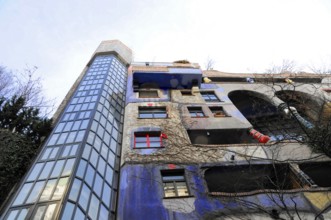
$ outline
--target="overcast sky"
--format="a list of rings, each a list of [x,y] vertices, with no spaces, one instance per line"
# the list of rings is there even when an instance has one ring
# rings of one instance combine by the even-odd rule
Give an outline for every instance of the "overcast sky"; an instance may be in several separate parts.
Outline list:
[[[46,93],[49,98],[56,98],[58,104],[63,98],[88,61],[93,52],[102,40],[119,39],[134,51],[134,61],[172,61],[180,59],[187,59],[192,62],[198,62],[203,67],[208,57],[216,61],[215,69],[227,72],[261,72],[267,68],[273,63],[278,65],[284,59],[294,60],[300,65],[329,65],[331,58],[331,0],[325,0],[193,0],[51,0],[0,0],[0,64],[12,70],[21,70],[27,66],[38,66],[38,74],[42,76]]]

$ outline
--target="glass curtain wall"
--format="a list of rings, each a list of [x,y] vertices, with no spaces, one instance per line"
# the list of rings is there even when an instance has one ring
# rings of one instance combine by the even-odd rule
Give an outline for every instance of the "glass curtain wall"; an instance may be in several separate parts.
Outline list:
[[[114,55],[100,55],[95,58],[76,90],[40,154],[28,173],[3,218],[13,220],[20,219],[115,219],[116,198],[118,183],[119,164],[124,116],[127,69]]]

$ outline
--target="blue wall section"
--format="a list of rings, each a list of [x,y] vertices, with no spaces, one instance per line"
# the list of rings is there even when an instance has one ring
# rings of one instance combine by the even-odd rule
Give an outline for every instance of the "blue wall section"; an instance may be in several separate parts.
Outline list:
[[[177,166],[177,169],[184,169],[190,193],[194,202],[191,212],[184,212],[171,210],[164,206],[164,201],[169,200],[175,205],[176,201],[184,200],[183,198],[167,199],[163,199],[163,185],[160,170],[169,169],[167,165],[124,165],[121,170],[120,190],[119,194],[118,213],[118,220],[125,220],[131,219],[140,220],[164,220],[205,219],[214,216],[221,216],[230,213],[237,213],[241,212],[254,211],[246,206],[242,206],[238,198],[224,197],[217,197],[209,196],[208,191],[203,176],[203,172],[198,165],[184,166]],[[248,201],[256,206],[261,206],[268,210],[280,208],[275,201],[281,205],[280,196],[276,194],[260,194],[252,196],[241,197],[240,201]],[[300,192],[296,194],[282,194],[285,203],[290,210],[296,204],[298,210],[309,210],[310,206]]]

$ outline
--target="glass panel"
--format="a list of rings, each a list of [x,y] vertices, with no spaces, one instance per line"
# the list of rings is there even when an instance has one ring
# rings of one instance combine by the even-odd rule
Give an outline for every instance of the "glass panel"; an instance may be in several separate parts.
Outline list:
[[[71,174],[73,165],[74,165],[75,160],[73,157],[72,159],[68,159],[66,164],[63,170],[62,175],[62,176],[69,175]]]
[[[84,137],[85,131],[79,131],[77,136],[75,140],[75,142],[81,142],[82,141]]]
[[[19,211],[20,210],[15,210],[11,211],[7,218],[7,220],[15,220],[16,217]]]
[[[60,199],[62,196],[66,188],[67,184],[68,178],[61,178],[58,183],[55,190],[52,198],[53,200]]]
[[[86,171],[85,181],[91,186],[92,186],[94,178],[95,171],[91,165],[89,164],[88,163],[87,173]]]
[[[55,207],[56,209],[56,204],[52,204],[48,206],[46,213],[44,217],[44,220],[51,220],[54,218],[52,218],[54,213]]]
[[[18,220],[24,220],[29,210],[28,208],[24,208],[26,209],[22,209],[17,219]]]
[[[111,193],[111,189],[108,185],[108,184],[105,183],[104,186],[102,196],[102,200],[106,205],[108,208],[110,204]]]
[[[187,196],[189,195],[187,187],[186,182],[176,182],[177,189],[178,195],[179,196]]]
[[[145,136],[140,137],[142,136],[136,136],[135,138],[136,142],[147,142],[147,137]]]
[[[85,160],[81,160],[81,161],[78,168],[76,175],[79,177],[83,178],[84,176],[85,171],[87,163]]]
[[[84,120],[81,125],[80,129],[86,129],[88,125],[89,120]]]
[[[64,146],[64,151],[63,149],[62,157],[67,157],[68,156],[72,146],[70,145],[66,146]]]
[[[47,145],[47,146],[54,145],[56,141],[59,136],[59,134],[53,134],[50,139]]]
[[[106,177],[105,178],[107,182],[111,185],[112,185],[113,173],[113,169],[108,165],[107,164]]]
[[[115,156],[113,152],[111,151],[109,151],[108,158],[108,162],[113,168],[114,166],[115,160]]]
[[[77,201],[78,196],[82,182],[81,180],[77,179],[75,179],[72,187],[71,190],[69,197],[69,199],[74,200],[72,201]]]
[[[85,215],[84,214],[80,209],[81,208],[77,208],[76,211],[75,215],[73,220],[81,220],[85,219]]]
[[[173,183],[164,183],[164,189],[165,197],[176,197],[176,195],[175,188]]]
[[[68,122],[63,130],[63,132],[70,131],[71,128],[73,124],[73,122]]]
[[[152,142],[160,142],[160,136],[150,136],[149,140]]]
[[[101,173],[99,174],[104,175],[104,171],[105,171],[106,164],[105,160],[101,157],[100,156],[99,161],[98,167],[97,170]]]
[[[43,219],[43,215],[46,209],[46,206],[42,206],[38,207],[38,208],[33,218],[33,220],[41,220]]]
[[[96,174],[95,180],[93,188],[94,191],[100,198],[102,186],[103,180],[99,174]]]
[[[48,181],[46,186],[41,196],[39,201],[42,201],[49,200],[51,195],[52,195],[53,190],[56,184],[56,181],[58,180],[54,179],[52,180],[50,180]]]
[[[153,115],[155,116],[153,117],[158,118],[167,118],[167,114],[165,113],[157,113]]]
[[[150,147],[161,147],[161,143],[159,142],[150,142]]]
[[[97,219],[97,217],[99,209],[99,201],[95,195],[93,193],[92,195],[90,205],[88,213],[91,218],[93,219]]]
[[[101,206],[99,216],[99,218],[97,219],[102,220],[108,220],[109,218],[108,217],[109,213],[107,209],[102,205]]]
[[[60,160],[58,161],[57,161],[54,168],[52,173],[50,177],[52,178],[55,177],[59,177],[61,172],[64,165],[65,160]]]
[[[78,149],[78,145],[73,145],[70,152],[70,156],[72,156],[76,155],[76,153]]]
[[[79,204],[81,205],[84,210],[88,209],[87,208],[87,205],[89,200],[90,194],[90,189],[86,186],[88,185],[83,184],[83,186],[80,196],[79,200]]]
[[[59,147],[54,147],[50,156],[49,159],[54,159],[56,156],[59,149]]]
[[[67,137],[66,143],[73,143],[76,136],[77,132],[70,132],[68,138]]]
[[[163,181],[183,181],[185,180],[183,175],[165,175],[162,177]]]
[[[46,150],[44,152],[42,158],[41,156],[41,160],[44,160],[48,158],[50,153],[52,149],[53,148],[46,148]]]
[[[68,204],[66,204],[64,212],[62,216],[61,220],[67,220],[72,219],[72,216],[74,208],[74,204],[73,204],[69,202],[66,203]]]
[[[44,179],[48,177],[52,169],[55,162],[53,161],[49,161],[51,162],[47,162],[43,169],[43,170],[40,175],[38,179]]]
[[[135,147],[136,148],[143,148],[148,147],[147,144],[148,143],[142,143],[136,142]]]
[[[40,181],[36,183],[33,189],[30,194],[29,198],[27,199],[26,203],[30,203],[35,202],[39,195],[41,191],[42,190],[45,183],[45,181]]]
[[[60,136],[60,137],[57,142],[57,144],[63,144],[65,141],[68,135],[68,133],[62,133]]]
[[[90,160],[89,160],[91,164],[95,167],[96,167],[98,160],[98,154],[93,148],[92,151],[91,155]]]
[[[27,180],[27,181],[31,181],[36,179],[40,172],[44,164],[45,163],[37,163],[34,167],[29,176]]]
[[[88,160],[89,158],[90,153],[91,149],[90,145],[86,144],[84,148],[83,154],[82,157]]]
[[[14,205],[18,205],[23,204],[23,203],[29,192],[33,184],[34,183],[27,183],[26,185],[25,183],[18,195],[16,199],[13,204]]]

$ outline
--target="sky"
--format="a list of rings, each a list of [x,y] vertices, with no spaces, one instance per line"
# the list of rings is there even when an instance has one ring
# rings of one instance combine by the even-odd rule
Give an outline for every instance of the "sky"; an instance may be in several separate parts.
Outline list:
[[[50,99],[56,99],[56,106],[60,103],[89,60],[92,54],[102,40],[118,39],[133,50],[134,61],[167,62],[183,59],[199,63],[203,69],[208,58],[215,61],[214,69],[226,72],[262,72],[272,65],[280,65],[283,60],[293,60],[301,67],[312,66],[324,68],[331,64],[331,0],[180,0],[56,0],[0,0],[0,65],[5,66],[10,70],[21,71],[27,67],[38,66],[36,74],[42,77],[46,97]]]

